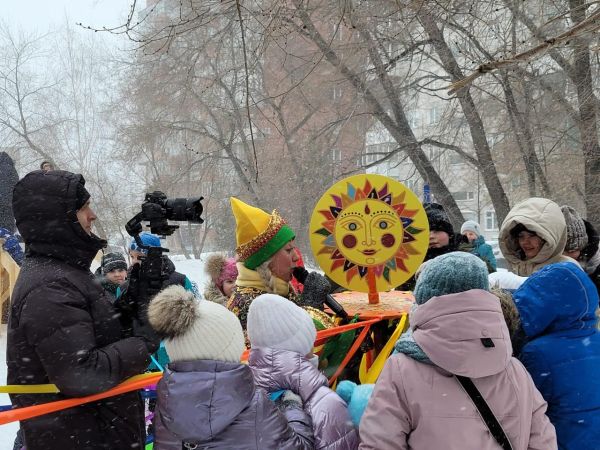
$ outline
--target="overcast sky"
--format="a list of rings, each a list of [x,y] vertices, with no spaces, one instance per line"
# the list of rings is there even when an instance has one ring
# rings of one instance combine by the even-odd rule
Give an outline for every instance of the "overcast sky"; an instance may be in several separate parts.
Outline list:
[[[62,25],[66,16],[71,24],[82,22],[83,24],[99,28],[103,26],[111,27],[122,24],[129,11],[131,0],[0,0],[0,10],[2,14],[1,20],[11,25],[13,29],[21,28],[28,32],[37,32],[42,34],[52,28]],[[141,7],[145,4],[145,0],[137,0]]]

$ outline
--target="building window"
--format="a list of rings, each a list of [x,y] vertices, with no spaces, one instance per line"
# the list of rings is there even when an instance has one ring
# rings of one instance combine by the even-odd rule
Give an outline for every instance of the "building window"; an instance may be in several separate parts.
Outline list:
[[[438,149],[436,148],[431,147],[428,151],[429,160],[432,161],[434,161],[438,156]]]
[[[336,163],[340,163],[342,159],[341,149],[337,148],[333,148],[332,153],[333,162]]]
[[[414,193],[417,194],[418,194],[418,188],[419,188],[418,184],[418,180],[412,179],[410,179],[405,181],[404,180],[403,184]]]
[[[381,155],[374,153],[372,153],[367,150],[367,152],[363,153],[361,161],[362,166],[366,166],[372,164],[378,160],[381,156]],[[372,150],[376,150],[378,149],[374,149]]]
[[[453,192],[452,195],[456,201],[464,201],[473,200],[474,198],[474,192],[472,191],[456,191],[458,192]]]
[[[419,119],[418,112],[414,111],[412,112],[407,113],[407,120],[411,128],[414,129],[418,127],[419,125]]]
[[[496,215],[495,211],[486,211],[485,216],[485,227],[486,231],[494,231],[498,230],[498,227]]]
[[[521,177],[520,175],[516,175],[511,177],[511,185],[512,189],[518,189],[521,185]]]
[[[344,28],[341,23],[335,23],[333,24],[332,25],[332,33],[338,41],[342,41],[343,39],[343,28]]]
[[[440,112],[438,108],[434,106],[429,111],[429,123],[431,124],[435,124],[439,122],[441,117]]]
[[[464,163],[464,160],[461,155],[455,152],[451,152],[453,153],[450,153],[449,161],[451,165],[460,165]]]
[[[336,87],[334,87],[332,91],[332,98],[333,100],[337,100],[341,99],[342,95],[342,88],[338,86]]]

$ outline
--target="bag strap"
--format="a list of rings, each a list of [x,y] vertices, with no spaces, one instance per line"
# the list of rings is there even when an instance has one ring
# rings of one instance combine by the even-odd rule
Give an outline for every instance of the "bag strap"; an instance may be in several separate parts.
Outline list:
[[[455,375],[457,379],[476,407],[479,413],[495,440],[496,440],[503,450],[514,450],[509,440],[497,419],[487,403],[471,379],[463,376]]]

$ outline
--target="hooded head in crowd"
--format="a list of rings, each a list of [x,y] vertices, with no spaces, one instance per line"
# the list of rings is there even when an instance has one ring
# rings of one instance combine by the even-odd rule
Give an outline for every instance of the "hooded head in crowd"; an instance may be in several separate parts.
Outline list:
[[[573,261],[572,259],[563,255],[567,241],[567,229],[564,216],[559,206],[551,200],[533,197],[526,200],[514,206],[505,219],[501,227],[499,235],[499,246],[509,266],[510,271],[521,276],[528,276],[546,265],[563,261]]]
[[[82,175],[63,171],[35,171],[28,174],[15,185],[13,196],[13,209],[18,229],[25,243],[27,255],[50,256],[87,270],[98,251],[105,246],[107,242],[92,233],[92,225],[96,216],[90,205],[90,195],[85,187],[85,181]]]
[[[211,254],[208,258],[205,264],[205,272],[209,275],[210,279],[204,292],[204,297],[208,300],[216,302],[225,305],[227,300],[233,292],[238,274],[235,258],[228,258],[221,254]]]

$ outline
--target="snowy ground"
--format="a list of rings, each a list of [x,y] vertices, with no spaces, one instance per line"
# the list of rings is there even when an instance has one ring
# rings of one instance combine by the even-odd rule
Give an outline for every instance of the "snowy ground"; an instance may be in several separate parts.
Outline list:
[[[203,260],[185,260],[185,258],[176,255],[172,257],[178,271],[187,275],[189,279],[197,284],[201,293],[207,280],[204,272],[204,264]],[[4,425],[0,425],[0,450],[12,450],[15,434],[18,428],[18,424],[14,423]],[[6,325],[0,326],[0,385],[6,385]],[[11,403],[7,394],[0,394],[0,405],[7,405]],[[202,255],[204,259],[208,255]]]

